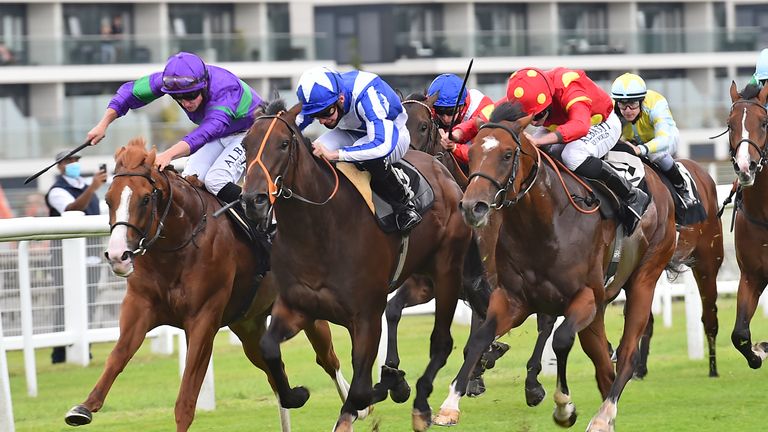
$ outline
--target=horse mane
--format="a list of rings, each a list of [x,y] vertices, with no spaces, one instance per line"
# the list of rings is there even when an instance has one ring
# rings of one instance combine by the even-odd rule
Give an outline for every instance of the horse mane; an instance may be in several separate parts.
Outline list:
[[[752,99],[757,97],[761,89],[755,84],[749,84],[744,87],[744,89],[739,93],[742,99],[747,100]]]
[[[287,111],[286,103],[284,99],[276,99],[266,103],[265,115],[276,115],[282,111]]]
[[[142,137],[137,137],[130,140],[128,144],[118,149],[115,154],[116,169],[122,167],[129,170],[138,168],[146,164],[146,160],[149,155],[146,149],[146,140]]]
[[[403,100],[412,100],[421,102],[425,102],[428,98],[425,92],[414,92],[410,94]]]
[[[489,122],[496,123],[503,121],[515,121],[527,115],[523,110],[521,104],[517,102],[514,103],[507,101],[495,107],[490,117]]]

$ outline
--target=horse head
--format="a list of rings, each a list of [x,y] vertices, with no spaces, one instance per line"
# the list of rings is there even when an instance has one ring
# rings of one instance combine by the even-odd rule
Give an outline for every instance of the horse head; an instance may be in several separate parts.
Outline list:
[[[436,156],[442,148],[439,144],[440,138],[439,131],[439,127],[433,115],[433,104],[437,100],[438,92],[429,98],[424,93],[412,93],[406,97],[402,103],[405,110],[408,115],[406,126],[410,133],[411,142],[410,143],[411,148]]]
[[[756,174],[762,170],[764,165],[768,162],[766,144],[768,125],[768,112],[765,107],[768,100],[768,86],[763,87],[761,91],[757,86],[749,85],[739,94],[736,85],[733,81],[730,88],[732,103],[728,121],[730,151],[740,186],[745,187],[753,186]]]
[[[160,181],[160,173],[153,168],[157,150],[146,151],[144,139],[138,138],[130,141],[127,146],[122,147],[115,152],[116,161],[114,179],[105,196],[106,202],[109,208],[110,238],[105,255],[111,266],[112,270],[117,276],[126,277],[132,273],[134,256],[144,254],[149,246],[158,238],[171,201],[166,199],[166,204],[161,208],[162,197],[170,190],[167,177]]]
[[[527,141],[521,133],[530,122],[532,117],[524,115],[520,105],[506,102],[494,109],[490,122],[483,125],[469,149],[470,167],[469,183],[461,203],[462,214],[467,224],[474,227],[482,227],[488,223],[491,210],[503,208],[514,204],[527,193],[534,183],[539,164],[538,149]],[[514,194],[513,198],[508,198],[509,194]]]
[[[247,165],[243,187],[242,202],[247,217],[255,222],[258,229],[266,230],[271,222],[273,207],[276,199],[282,196],[288,197],[292,196],[292,191],[283,185],[294,180],[293,169],[297,162],[299,152],[309,152],[308,143],[296,126],[296,118],[302,108],[299,103],[286,112],[285,101],[275,100],[268,105],[264,115],[257,118],[243,140],[242,144],[246,152]]]

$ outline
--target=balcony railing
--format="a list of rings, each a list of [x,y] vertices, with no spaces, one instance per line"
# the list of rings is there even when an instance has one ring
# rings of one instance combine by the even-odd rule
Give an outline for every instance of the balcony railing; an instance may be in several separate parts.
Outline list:
[[[704,32],[681,29],[653,30],[632,33],[603,30],[549,32],[537,31],[478,31],[473,33],[451,32],[431,32],[420,35],[405,32],[394,34],[395,58],[380,58],[381,62],[404,58],[486,57],[636,54],[674,53],[706,53],[740,51],[757,51],[761,50],[761,28],[743,28],[730,33],[723,29]],[[13,64],[38,65],[161,63],[172,53],[182,50],[198,53],[207,60],[221,62],[315,60],[334,60],[341,57],[333,54],[334,40],[326,33],[304,36],[285,34],[273,34],[263,38],[246,36],[240,33],[217,35],[155,36],[127,35],[105,39],[98,35],[77,37],[65,36],[56,39],[31,37],[10,44],[14,55]],[[345,53],[344,58],[356,58]]]

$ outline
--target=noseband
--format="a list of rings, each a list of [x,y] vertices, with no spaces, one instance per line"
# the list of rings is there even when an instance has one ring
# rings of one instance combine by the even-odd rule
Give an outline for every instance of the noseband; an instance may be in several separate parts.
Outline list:
[[[164,173],[163,174],[168,184],[169,194],[168,201],[159,220],[157,228],[153,237],[147,241],[149,231],[152,227],[153,222],[157,209],[159,197],[162,192],[157,188],[155,180],[149,174],[137,173],[121,173],[113,175],[116,177],[140,177],[146,179],[151,185],[153,189],[150,195],[152,204],[152,207],[146,229],[143,230],[137,226],[126,221],[120,221],[116,222],[110,226],[110,235],[117,226],[122,225],[132,229],[139,233],[141,237],[139,241],[137,249],[131,252],[134,255],[144,255],[149,247],[157,241],[164,227],[164,223],[169,211],[172,200],[173,192],[170,181]]]
[[[519,201],[533,186],[536,180],[539,171],[540,159],[540,154],[537,149],[536,158],[522,150],[521,142],[517,133],[505,125],[498,123],[485,123],[479,129],[490,128],[501,129],[507,132],[513,139],[517,145],[514,153],[511,171],[505,186],[491,176],[481,172],[477,172],[471,173],[468,177],[469,182],[475,177],[481,177],[491,182],[498,190],[491,205],[492,208],[499,209],[513,205]],[[522,184],[527,186],[522,190],[512,199],[507,199],[508,190],[512,189],[519,168],[520,156],[521,152],[526,155],[535,160],[534,164],[528,175],[525,179]]]

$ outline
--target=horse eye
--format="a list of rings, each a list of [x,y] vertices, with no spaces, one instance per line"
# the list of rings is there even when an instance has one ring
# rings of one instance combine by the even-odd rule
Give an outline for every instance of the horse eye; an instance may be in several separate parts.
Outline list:
[[[281,149],[285,149],[289,146],[290,142],[289,140],[284,140],[281,144]]]
[[[148,204],[150,200],[150,196],[149,195],[145,195],[142,199],[141,205],[146,205]]]
[[[512,159],[513,155],[513,152],[510,150],[509,150],[505,152],[503,156],[504,160],[508,160]]]
[[[427,124],[423,123],[422,123],[420,128],[422,132],[427,131],[428,127]]]

